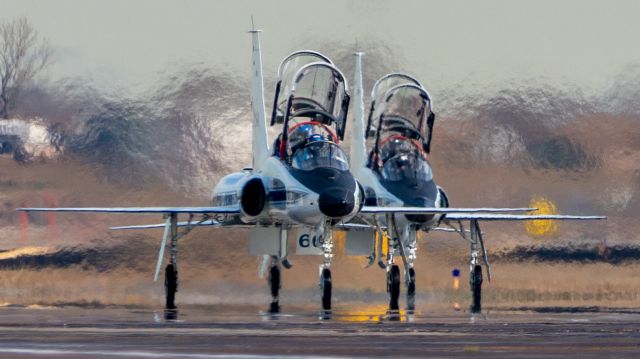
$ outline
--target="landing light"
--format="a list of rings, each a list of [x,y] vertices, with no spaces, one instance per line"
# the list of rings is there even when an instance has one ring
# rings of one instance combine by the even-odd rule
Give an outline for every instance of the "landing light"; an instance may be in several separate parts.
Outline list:
[[[551,220],[533,220],[531,221],[525,221],[524,225],[527,232],[531,237],[538,238],[549,235],[555,234],[558,228],[557,221]],[[535,197],[530,201],[529,207],[538,209],[529,213],[533,215],[550,215],[559,214],[556,204],[552,200],[542,197]]]

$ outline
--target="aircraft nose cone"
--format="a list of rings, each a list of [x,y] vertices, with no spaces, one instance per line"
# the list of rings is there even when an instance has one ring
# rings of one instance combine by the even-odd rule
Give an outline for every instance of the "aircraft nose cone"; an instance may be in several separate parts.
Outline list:
[[[354,209],[355,203],[354,193],[348,191],[342,188],[334,187],[325,190],[319,194],[319,205],[320,211],[325,215],[332,218],[342,217],[351,213]]]
[[[429,199],[424,197],[417,197],[409,201],[409,205],[417,207],[433,207],[433,201],[429,201]],[[404,215],[408,220],[415,223],[424,223],[432,219],[434,215]]]

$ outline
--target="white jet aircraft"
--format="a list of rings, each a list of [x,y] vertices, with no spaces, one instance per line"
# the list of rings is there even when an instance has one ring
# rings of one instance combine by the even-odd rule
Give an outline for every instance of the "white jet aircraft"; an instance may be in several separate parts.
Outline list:
[[[311,51],[297,51],[285,58],[279,66],[271,126],[283,126],[272,150],[269,149],[266,125],[259,30],[251,30],[253,43],[252,95],[253,124],[252,143],[253,166],[223,177],[213,190],[211,207],[42,208],[17,208],[21,211],[98,212],[140,214],[159,214],[166,218],[165,223],[116,227],[111,229],[132,229],[165,228],[153,281],[157,281],[168,242],[170,253],[170,261],[165,270],[166,309],[175,309],[175,296],[178,286],[178,272],[177,261],[178,239],[197,226],[230,227],[250,227],[250,254],[265,256],[264,269],[270,265],[269,280],[272,297],[270,312],[279,312],[280,264],[288,268],[292,266],[287,257],[288,233],[296,228],[301,250],[320,251],[324,258],[319,270],[323,309],[330,309],[332,284],[330,266],[332,255],[332,230],[336,224],[346,222],[356,215],[362,206],[362,191],[349,170],[346,154],[339,146],[343,139],[350,97],[346,79],[327,56]],[[188,216],[187,220],[179,221],[179,215]]]
[[[470,284],[473,298],[471,312],[480,312],[481,305],[482,268],[479,261],[480,251],[490,280],[490,266],[478,221],[512,220],[586,220],[607,219],[601,216],[546,215],[510,214],[505,212],[523,212],[535,210],[534,208],[485,208],[459,209],[449,208],[449,201],[444,190],[434,182],[432,169],[427,159],[430,149],[435,116],[430,95],[420,82],[406,74],[392,73],[380,78],[373,87],[367,124],[364,128],[364,101],[363,97],[361,53],[356,53],[355,96],[355,118],[350,136],[351,142],[350,158],[354,175],[365,190],[365,205],[353,223],[345,225],[353,229],[377,231],[379,238],[389,238],[386,262],[382,257],[382,239],[374,243],[369,265],[377,258],[379,265],[387,271],[387,286],[390,297],[389,310],[399,310],[398,301],[400,290],[400,271],[395,259],[398,255],[402,258],[407,295],[407,310],[413,310],[415,306],[415,275],[414,264],[417,246],[416,239],[418,231],[442,230],[456,232],[470,242]],[[464,230],[463,221],[469,221],[469,230]],[[373,234],[368,234],[370,246]],[[442,229],[441,224],[449,226]]]

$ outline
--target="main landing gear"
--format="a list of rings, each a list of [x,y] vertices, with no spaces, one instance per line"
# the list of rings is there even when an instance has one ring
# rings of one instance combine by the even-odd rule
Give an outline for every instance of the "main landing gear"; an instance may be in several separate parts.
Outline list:
[[[491,269],[478,220],[471,219],[470,222],[470,237],[467,237],[465,230],[461,222],[458,222],[459,228],[457,228],[447,221],[444,222],[461,235],[463,239],[468,240],[470,244],[470,251],[471,253],[469,262],[470,274],[470,289],[472,299],[470,309],[470,313],[480,313],[482,308],[482,293],[483,275],[479,257],[481,252],[482,260],[487,268],[487,279],[491,281]]]
[[[481,312],[481,294],[483,278],[482,277],[482,267],[479,265],[475,265],[471,271],[470,280],[470,284],[472,295],[472,303],[470,309],[471,313],[477,313]]]
[[[387,291],[390,297],[389,306],[389,311],[399,311],[400,280],[400,270],[398,265],[393,264],[389,267],[389,271],[387,273]]]
[[[409,269],[407,275],[406,273],[407,278],[406,282],[407,294],[407,310],[411,311],[415,309],[415,292],[416,288],[415,277],[415,271],[413,267]]]
[[[279,293],[281,286],[281,277],[280,268],[278,264],[277,257],[275,257],[269,271],[269,275],[268,280],[270,290],[272,298],[269,309],[269,313],[280,313],[279,297]]]
[[[271,296],[271,300],[268,311],[271,314],[276,314],[280,312],[279,294],[282,286],[282,278],[281,267],[289,269],[293,266],[288,259],[288,228],[280,228],[279,249],[277,254],[269,256],[265,256],[263,264],[265,269],[267,264],[269,265],[268,284]]]
[[[167,217],[162,240],[158,255],[157,263],[154,278],[155,283],[159,276],[164,256],[165,249],[169,240],[170,252],[170,261],[165,270],[164,280],[165,298],[165,319],[169,320],[173,320],[177,319],[177,307],[175,302],[178,285],[177,245],[180,238],[188,233],[199,224],[208,220],[206,216],[199,221],[192,223],[192,217],[189,218],[189,223],[181,233],[178,232],[178,213],[170,213]]]
[[[416,277],[414,266],[414,261],[416,257],[416,229],[411,227],[404,228],[402,232],[399,231],[393,215],[387,215],[387,230],[389,241],[386,266],[385,266],[387,274],[387,291],[389,294],[389,312],[391,316],[397,318],[399,314],[399,303],[401,279],[401,274],[399,266],[394,261],[397,253],[399,253],[403,263],[404,271],[404,281],[407,292],[407,297],[406,308],[408,313],[412,313],[415,309]],[[381,251],[381,245],[383,238],[381,231],[378,231],[378,242],[379,254]],[[379,264],[384,264],[380,257]]]
[[[261,274],[269,267],[268,276],[268,285],[271,296],[271,301],[268,312],[272,314],[280,313],[281,307],[279,301],[279,296],[282,285],[282,278],[281,267],[288,269],[293,267],[287,258],[288,236],[288,228],[280,228],[280,246],[277,254],[269,255],[265,255]],[[321,318],[326,319],[330,318],[330,313],[332,306],[332,276],[330,268],[331,260],[333,256],[332,250],[333,246],[331,228],[329,222],[319,229],[314,238],[319,238],[322,245],[323,257],[323,262],[319,268],[319,277],[318,284],[321,294],[321,305],[323,313]]]
[[[165,270],[165,294],[166,300],[165,309],[170,310],[174,310],[177,308],[175,304],[175,295],[177,291],[178,287],[178,275],[177,268],[172,264],[168,264]]]

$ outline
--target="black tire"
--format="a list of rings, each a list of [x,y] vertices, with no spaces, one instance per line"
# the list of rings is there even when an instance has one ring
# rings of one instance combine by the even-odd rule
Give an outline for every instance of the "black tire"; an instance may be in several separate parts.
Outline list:
[[[178,273],[173,264],[168,264],[165,270],[165,288],[166,302],[165,309],[176,309],[175,300],[175,294],[178,289]]]
[[[393,311],[399,310],[399,306],[400,284],[400,271],[398,265],[392,265],[390,270],[388,274],[387,283],[387,290],[390,295],[389,309]]]
[[[321,282],[322,298],[322,310],[331,310],[332,294],[332,284],[331,273],[330,269],[326,268],[322,270]]]
[[[271,313],[277,313],[280,311],[279,302],[279,291],[281,287],[281,277],[280,268],[275,265],[270,268],[269,277],[268,279],[269,283],[270,291],[272,296],[272,300],[269,311]]]
[[[415,292],[416,288],[415,277],[415,272],[414,268],[410,268],[409,271],[409,280],[407,286],[407,309],[410,310],[414,310],[415,308]]]
[[[471,274],[471,282],[472,298],[471,313],[477,313],[481,312],[481,295],[483,278],[482,273],[482,268],[480,265],[476,265],[473,270]]]

